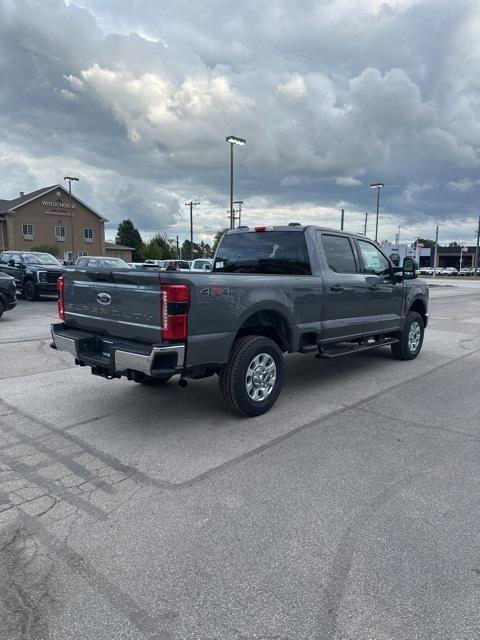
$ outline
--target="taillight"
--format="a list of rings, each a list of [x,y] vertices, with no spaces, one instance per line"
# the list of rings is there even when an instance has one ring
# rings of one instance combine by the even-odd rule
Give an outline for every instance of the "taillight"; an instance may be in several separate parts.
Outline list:
[[[165,284],[161,286],[161,310],[162,336],[163,340],[173,341],[184,340],[187,338],[187,322],[190,297],[190,291],[188,286],[179,284]]]
[[[265,226],[257,226],[255,227],[254,228],[255,232],[264,232],[273,230],[273,227]]]
[[[57,302],[59,319],[65,320],[65,311],[64,288],[64,276],[60,276],[57,280],[57,284],[58,298]]]

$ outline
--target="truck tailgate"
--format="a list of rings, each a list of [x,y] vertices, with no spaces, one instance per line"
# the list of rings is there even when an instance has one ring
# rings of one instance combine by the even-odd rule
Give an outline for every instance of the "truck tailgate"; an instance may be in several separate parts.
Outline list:
[[[161,341],[160,312],[160,272],[120,271],[92,272],[84,271],[66,270],[64,274],[65,298],[65,325],[74,328],[87,330],[106,335],[113,335],[124,338],[130,338],[154,344]]]

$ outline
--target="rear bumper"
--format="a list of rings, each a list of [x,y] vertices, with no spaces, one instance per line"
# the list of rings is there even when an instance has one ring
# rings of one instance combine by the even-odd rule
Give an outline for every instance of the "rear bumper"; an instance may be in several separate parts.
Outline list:
[[[75,359],[76,364],[83,366],[90,366],[102,375],[118,377],[122,375],[129,377],[136,372],[159,378],[171,376],[183,371],[185,360],[185,345],[149,345],[129,340],[122,340],[66,327],[63,323],[51,325],[52,348],[70,353]]]

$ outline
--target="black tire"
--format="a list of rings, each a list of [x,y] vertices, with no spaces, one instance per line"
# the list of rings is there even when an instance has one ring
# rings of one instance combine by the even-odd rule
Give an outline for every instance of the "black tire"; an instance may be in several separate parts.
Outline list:
[[[422,316],[418,313],[413,311],[408,313],[403,330],[399,335],[399,342],[392,344],[391,349],[394,357],[400,360],[412,360],[417,357],[421,350],[423,344],[424,334],[424,322]],[[414,335],[410,336],[410,331],[415,323],[418,333],[416,340]],[[411,336],[412,340],[409,339]]]
[[[171,376],[164,378],[156,378],[151,376],[145,375],[145,376],[134,381],[136,382],[143,385],[148,386],[153,386],[160,385],[164,384],[169,381],[172,376]]]
[[[274,341],[265,337],[252,335],[242,337],[236,340],[233,346],[228,363],[220,373],[219,380],[220,389],[224,400],[228,408],[237,413],[247,416],[256,416],[267,412],[276,402],[283,386],[283,355],[281,350]],[[253,387],[253,374],[247,381],[247,372],[256,357],[261,358],[256,370],[261,372],[257,375],[266,376],[265,387]],[[251,393],[258,395],[258,399],[252,398],[247,388],[247,383],[252,386]],[[273,385],[269,391],[270,376],[273,376]],[[268,355],[273,360],[275,367],[269,364]],[[262,365],[262,359],[268,366]],[[265,397],[262,400],[262,393]]]
[[[35,301],[39,299],[39,295],[37,287],[34,281],[29,279],[24,282],[23,288],[23,292],[24,296],[27,301]]]

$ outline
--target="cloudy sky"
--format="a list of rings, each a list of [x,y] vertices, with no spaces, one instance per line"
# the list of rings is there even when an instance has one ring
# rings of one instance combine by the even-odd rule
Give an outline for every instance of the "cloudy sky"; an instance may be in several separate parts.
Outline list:
[[[361,232],[366,211],[370,212],[369,233],[374,230],[375,193],[367,187],[371,181],[383,181],[379,237],[393,240],[400,224],[402,240],[434,236],[436,223],[440,225],[440,239],[473,243],[480,206],[480,3],[476,0],[244,0],[235,3],[218,0],[0,0],[0,198],[14,198],[17,194],[61,181],[65,173],[80,176],[76,193],[110,219],[110,236],[121,218],[131,217],[145,235],[158,231],[186,237],[188,226],[184,203],[192,198],[202,201],[195,211],[195,232],[204,239],[225,225],[229,200],[229,149],[224,137],[231,134],[247,138],[247,146],[236,149],[235,198],[244,200],[245,224],[294,221],[338,226],[342,206],[346,211],[346,229]]]

